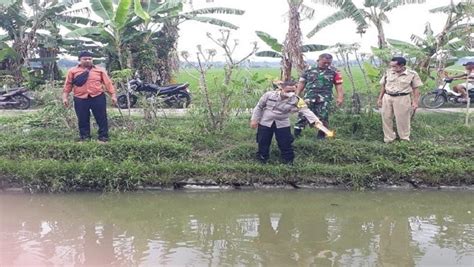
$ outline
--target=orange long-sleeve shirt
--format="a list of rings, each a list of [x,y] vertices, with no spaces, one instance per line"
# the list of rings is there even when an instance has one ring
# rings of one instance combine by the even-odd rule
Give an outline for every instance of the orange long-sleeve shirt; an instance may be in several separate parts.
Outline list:
[[[94,97],[99,95],[104,92],[103,87],[104,86],[107,92],[111,95],[117,93],[112,83],[105,70],[99,67],[93,66],[90,70],[88,79],[86,83],[82,86],[77,86],[72,83],[72,80],[77,76],[86,71],[86,68],[82,67],[79,64],[78,66],[71,68],[68,72],[64,86],[63,92],[68,94],[72,91],[74,96],[79,98],[83,98]]]

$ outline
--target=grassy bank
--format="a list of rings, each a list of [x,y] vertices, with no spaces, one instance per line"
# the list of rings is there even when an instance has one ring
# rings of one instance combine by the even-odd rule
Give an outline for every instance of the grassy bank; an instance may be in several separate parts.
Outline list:
[[[399,142],[388,145],[382,143],[381,121],[378,114],[355,116],[338,112],[332,118],[332,124],[337,132],[336,140],[315,141],[313,129],[305,129],[303,137],[295,141],[296,158],[294,167],[279,164],[278,151],[274,143],[270,163],[265,165],[255,163],[254,156],[256,148],[254,131],[248,127],[248,116],[234,117],[222,133],[214,134],[202,132],[195,117],[190,116],[175,118],[163,118],[154,123],[147,123],[135,117],[133,129],[124,127],[119,118],[112,118],[111,142],[102,145],[95,142],[77,143],[73,141],[76,135],[75,130],[57,126],[38,127],[36,114],[0,118],[0,179],[3,187],[21,187],[28,191],[62,192],[87,190],[92,191],[117,191],[134,190],[144,187],[180,187],[186,184],[229,185],[240,186],[260,184],[303,186],[308,185],[337,185],[349,188],[373,188],[381,184],[402,184],[409,183],[415,186],[462,185],[474,185],[474,167],[472,163],[474,156],[474,128],[462,126],[463,114],[418,114],[413,125],[413,143]]]

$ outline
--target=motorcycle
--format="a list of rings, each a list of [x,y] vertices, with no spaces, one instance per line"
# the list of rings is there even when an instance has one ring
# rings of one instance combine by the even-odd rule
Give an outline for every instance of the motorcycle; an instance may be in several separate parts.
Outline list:
[[[23,87],[22,87],[18,88],[12,88],[12,90],[0,92],[0,107],[5,108],[13,108],[20,109],[24,110],[29,108],[31,104],[31,98],[25,94],[29,90]]]
[[[188,88],[190,84],[186,83],[180,84],[175,84],[162,87],[154,84],[146,83],[140,80],[139,77],[135,77],[135,78],[129,81],[128,92],[117,97],[118,102],[118,106],[123,109],[128,108],[128,101],[130,101],[130,109],[136,105],[138,98],[138,94],[144,95],[148,100],[153,101],[157,100],[162,103],[171,108],[185,108],[189,106],[191,102],[191,95]],[[129,100],[127,98],[127,93],[128,95]]]
[[[421,101],[424,106],[431,109],[435,109],[440,107],[444,105],[444,104],[448,102],[455,103],[466,103],[460,93],[456,93],[450,88],[450,84],[454,79],[443,78],[444,83],[434,90],[422,96]],[[471,103],[474,103],[474,89],[468,90],[468,94]]]

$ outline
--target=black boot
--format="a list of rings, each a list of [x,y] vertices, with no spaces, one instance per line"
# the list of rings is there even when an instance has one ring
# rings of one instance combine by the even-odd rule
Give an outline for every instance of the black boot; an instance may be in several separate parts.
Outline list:
[[[268,162],[268,158],[266,158],[258,153],[257,152],[256,158],[258,162],[262,164],[266,164]]]

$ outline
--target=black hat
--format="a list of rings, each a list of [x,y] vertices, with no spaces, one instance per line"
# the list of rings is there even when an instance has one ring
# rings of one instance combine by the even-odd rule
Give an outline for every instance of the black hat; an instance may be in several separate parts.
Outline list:
[[[473,66],[474,65],[474,61],[469,61],[471,62],[464,63],[463,66]]]
[[[91,52],[87,51],[81,51],[79,54],[78,58],[80,59],[82,57],[92,57],[93,55]]]

